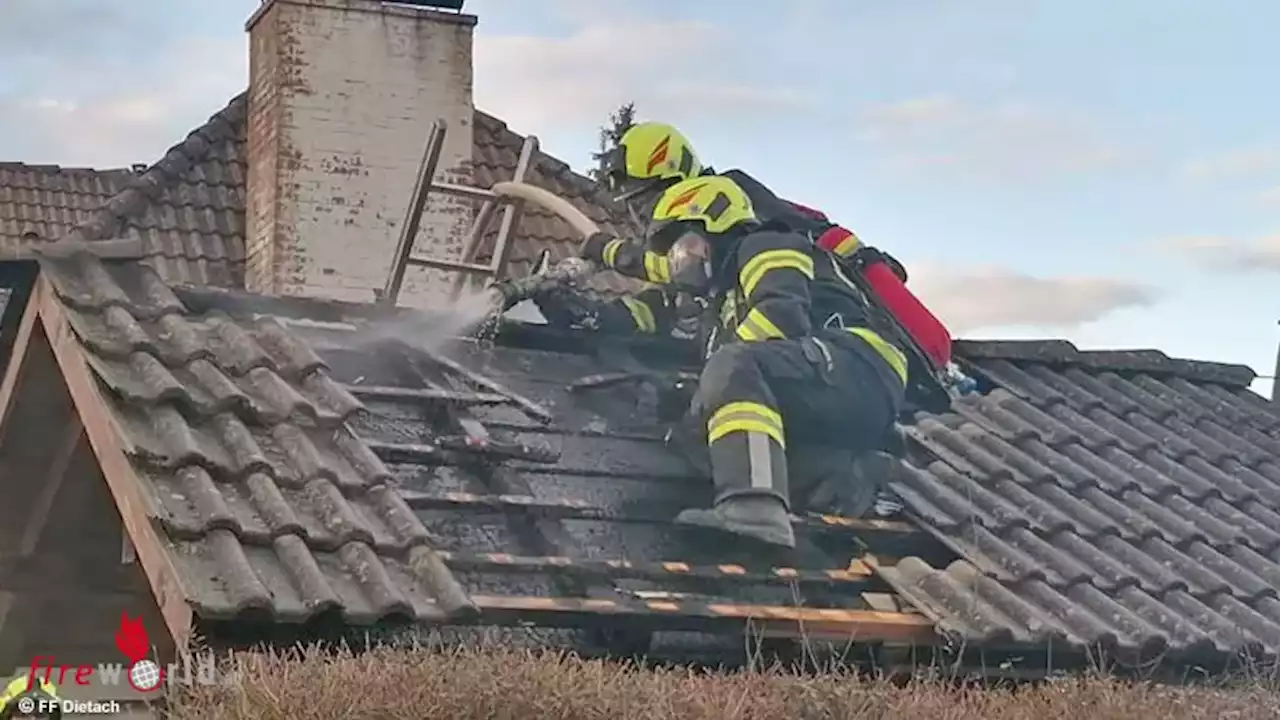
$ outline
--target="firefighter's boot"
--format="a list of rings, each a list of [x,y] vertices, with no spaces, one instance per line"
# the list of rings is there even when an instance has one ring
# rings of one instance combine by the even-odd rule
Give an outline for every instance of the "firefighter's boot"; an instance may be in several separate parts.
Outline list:
[[[675,518],[675,523],[713,529],[755,539],[773,545],[789,548],[795,548],[795,536],[785,504],[776,497],[761,495],[757,496],[737,496],[724,499],[710,509],[686,509]]]
[[[794,549],[795,537],[790,520],[786,457],[781,444],[767,433],[754,431],[734,431],[712,440],[709,447],[713,482],[716,490],[715,502],[711,509],[691,509],[681,512],[674,521],[680,524],[700,526],[755,539],[773,545]],[[709,426],[714,432],[716,421],[714,417]]]

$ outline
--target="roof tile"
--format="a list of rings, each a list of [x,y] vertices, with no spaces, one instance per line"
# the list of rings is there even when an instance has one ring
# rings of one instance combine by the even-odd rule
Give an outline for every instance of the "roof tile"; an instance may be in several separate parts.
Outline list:
[[[954,414],[920,419],[910,431],[918,455],[897,485],[908,509],[964,558],[941,570],[908,560],[882,573],[902,594],[941,616],[969,641],[1030,637],[1040,644],[1054,638],[1080,647],[1100,643],[1129,648],[1161,648],[1179,653],[1280,650],[1280,618],[1275,580],[1280,574],[1275,504],[1280,498],[1280,456],[1273,432],[1280,413],[1246,389],[1253,375],[1241,368],[1173,360],[1155,352],[1092,354],[1059,342],[962,343],[961,354],[995,389],[957,401]],[[1004,612],[1009,603],[998,585],[1027,602],[1034,611]]]
[[[125,187],[136,175],[128,169],[98,170],[83,168],[66,168],[53,165],[31,165],[4,161],[0,166],[0,252],[9,252],[34,239],[45,241],[55,240],[91,218],[100,207]],[[23,237],[34,232],[35,238]]]

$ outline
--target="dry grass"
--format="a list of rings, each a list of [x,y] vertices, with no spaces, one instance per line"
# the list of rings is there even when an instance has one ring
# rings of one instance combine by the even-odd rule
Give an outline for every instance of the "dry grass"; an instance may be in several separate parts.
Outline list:
[[[302,652],[291,655],[246,655],[235,658],[238,682],[186,691],[172,699],[170,717],[192,720],[301,720],[337,718],[392,720],[466,718],[600,720],[687,718],[714,720],[737,718],[745,720],[867,718],[1023,719],[1074,718],[1093,720],[1147,718],[1170,720],[1280,718],[1280,693],[1260,681],[1234,688],[1178,687],[1103,678],[1057,680],[1007,689],[983,689],[926,679],[897,684],[840,673],[800,676],[780,671],[712,673],[684,670],[651,670],[557,654],[494,650],[421,651],[384,649],[361,654]]]

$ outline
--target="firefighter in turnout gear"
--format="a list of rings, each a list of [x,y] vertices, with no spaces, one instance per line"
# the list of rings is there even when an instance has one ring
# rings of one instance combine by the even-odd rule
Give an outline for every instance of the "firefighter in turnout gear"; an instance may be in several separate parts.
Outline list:
[[[624,273],[666,283],[709,300],[702,326],[706,360],[690,410],[706,446],[715,493],[713,508],[683,510],[676,522],[712,528],[786,547],[794,547],[787,453],[795,444],[815,453],[827,448],[864,452],[876,449],[893,425],[903,401],[907,362],[903,353],[866,324],[865,301],[828,252],[779,223],[760,222],[744,189],[725,177],[703,176],[677,182],[662,192],[653,210],[644,249],[617,239],[593,238],[584,249],[584,257],[599,258]]]
[[[627,246],[624,250],[593,258],[598,262],[625,275],[649,281],[645,290],[603,302],[569,287],[552,287],[531,298],[551,324],[599,331],[610,334],[668,334],[682,321],[676,296],[662,288],[670,282],[665,247],[650,247],[642,251]],[[626,209],[636,233],[644,233],[651,220],[653,207],[661,193],[676,183],[692,177],[716,176],[716,170],[702,165],[686,137],[668,123],[646,122],[634,125],[620,138],[619,145],[606,160],[606,183]],[[830,222],[821,212],[782,199],[745,172],[735,169],[722,173],[746,192],[760,221],[781,225],[801,233],[842,257],[851,258],[857,251],[879,252],[863,246],[852,232]],[[905,283],[906,273],[894,258],[878,253]],[[606,242],[612,238],[603,233],[595,242]]]
[[[720,176],[730,179],[746,193],[760,222],[784,227],[803,236],[841,259],[847,271],[857,273],[868,283],[875,297],[888,311],[907,340],[928,358],[928,364],[936,369],[948,366],[952,360],[950,332],[938,319],[906,286],[908,278],[905,267],[889,254],[865,244],[851,230],[832,222],[823,212],[780,197],[743,170],[733,169],[721,173],[702,164],[687,138],[669,124],[645,122],[634,125],[620,138],[618,147],[606,159],[606,181],[615,195],[615,200],[625,207],[638,232],[644,232],[658,196],[673,184],[692,177]],[[652,282],[662,282],[659,265],[653,264]]]

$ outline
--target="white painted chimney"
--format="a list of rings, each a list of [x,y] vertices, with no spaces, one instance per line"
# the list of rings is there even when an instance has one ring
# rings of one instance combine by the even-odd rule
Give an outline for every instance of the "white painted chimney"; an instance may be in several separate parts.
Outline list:
[[[247,287],[255,292],[369,302],[384,285],[431,125],[442,118],[449,128],[436,179],[468,184],[472,152],[474,16],[367,0],[266,0],[245,25],[251,39],[247,187]],[[416,255],[458,256],[474,211],[466,202],[435,193],[429,199],[417,238]],[[405,278],[399,304],[422,307],[445,296],[445,274],[412,267]]]

